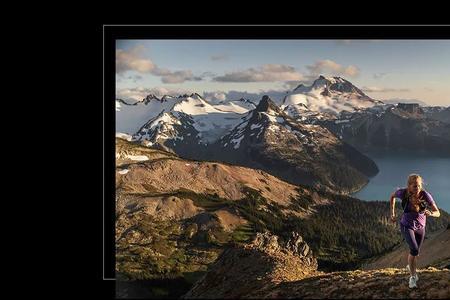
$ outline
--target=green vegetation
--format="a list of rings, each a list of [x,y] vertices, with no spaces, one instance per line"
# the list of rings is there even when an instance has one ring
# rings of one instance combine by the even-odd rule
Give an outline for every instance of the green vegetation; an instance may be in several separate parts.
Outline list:
[[[310,194],[304,194],[301,189],[297,189],[298,194],[301,195],[296,198],[291,198],[291,203],[292,203],[289,208],[295,211],[299,211],[306,210],[315,202]]]
[[[283,215],[279,205],[275,203],[270,203],[262,196],[260,192],[248,187],[244,187],[243,192],[246,196],[242,199],[237,201],[231,202],[231,205],[239,210],[246,220],[249,221],[255,232],[260,232],[267,230],[273,232],[280,232],[283,226]]]
[[[242,243],[248,241],[254,236],[255,232],[252,226],[247,224],[246,225],[242,225],[236,228],[231,235],[231,240],[237,243]]]

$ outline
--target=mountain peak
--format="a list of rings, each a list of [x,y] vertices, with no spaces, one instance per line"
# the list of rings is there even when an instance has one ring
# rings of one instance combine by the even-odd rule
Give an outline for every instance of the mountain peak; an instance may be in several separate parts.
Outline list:
[[[265,95],[264,95],[257,106],[255,110],[259,112],[268,112],[266,111],[272,110],[278,112],[278,113],[281,112],[277,105],[271,100],[269,96]]]
[[[155,95],[153,94],[149,94],[141,101],[145,104],[147,104],[151,101],[154,100],[160,101],[162,100]]]

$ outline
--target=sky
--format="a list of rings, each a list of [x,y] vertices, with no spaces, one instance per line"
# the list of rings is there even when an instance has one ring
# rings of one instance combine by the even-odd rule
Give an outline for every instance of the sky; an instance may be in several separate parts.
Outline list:
[[[343,77],[365,92],[369,96],[377,100],[390,100],[394,99],[411,100],[418,100],[432,106],[450,106],[450,40],[116,40],[116,93],[118,98],[140,100],[149,93],[178,95],[184,93],[195,92],[222,100],[237,93],[262,93],[270,91],[290,91],[301,83],[308,85],[320,75]]]

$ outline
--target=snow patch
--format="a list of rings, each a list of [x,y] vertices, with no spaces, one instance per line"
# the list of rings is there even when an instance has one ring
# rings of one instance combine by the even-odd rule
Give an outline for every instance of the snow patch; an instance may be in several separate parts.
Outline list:
[[[126,139],[124,140],[130,141],[132,140],[132,136],[128,134],[119,132],[116,132],[116,137],[119,138]]]
[[[250,127],[251,130],[258,128],[262,127],[261,126],[261,124],[252,124]]]
[[[150,159],[145,155],[128,155],[125,157],[134,161],[145,161]]]
[[[242,140],[244,137],[244,135],[240,136],[240,137],[236,139],[232,139],[230,142],[235,144],[234,147],[234,149],[238,149],[240,146],[240,144]]]

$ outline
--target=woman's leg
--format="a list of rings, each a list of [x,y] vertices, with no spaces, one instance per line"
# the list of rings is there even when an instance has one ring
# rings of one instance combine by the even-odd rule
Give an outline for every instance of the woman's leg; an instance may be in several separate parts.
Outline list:
[[[425,234],[425,227],[421,227],[423,228],[417,229],[414,232],[414,234],[415,240],[417,244],[417,255],[412,257],[413,262],[413,266],[411,267],[410,265],[412,275],[415,275],[416,273],[417,261],[417,256],[419,255],[420,249],[423,243]]]
[[[409,253],[408,256],[408,262],[410,271],[410,275],[413,276],[416,274],[416,262],[417,256],[414,256]]]
[[[419,247],[416,239],[415,231],[402,225],[401,226],[401,230],[402,234],[410,249],[408,256],[408,262],[410,270],[411,276],[415,275],[416,271],[416,256],[417,256],[419,252]]]

